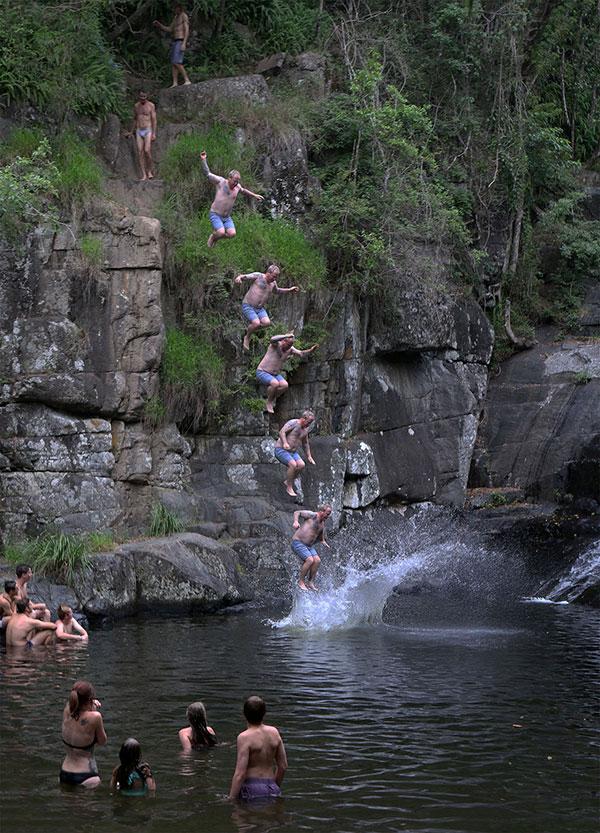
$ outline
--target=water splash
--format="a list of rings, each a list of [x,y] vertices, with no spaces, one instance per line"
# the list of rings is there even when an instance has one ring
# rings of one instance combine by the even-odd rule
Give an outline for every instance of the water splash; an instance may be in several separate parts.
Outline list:
[[[591,544],[582,552],[569,569],[558,577],[544,583],[538,592],[544,597],[553,602],[569,602],[584,599],[586,595],[594,592],[598,594],[598,586],[600,582],[600,540]]]

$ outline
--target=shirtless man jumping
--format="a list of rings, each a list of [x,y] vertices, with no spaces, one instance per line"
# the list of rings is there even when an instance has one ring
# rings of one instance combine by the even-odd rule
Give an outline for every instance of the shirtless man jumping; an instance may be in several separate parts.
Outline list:
[[[288,766],[285,748],[278,730],[274,727],[262,723],[266,710],[265,702],[259,696],[251,696],[244,703],[243,712],[248,728],[237,736],[237,762],[230,789],[230,798],[248,801],[259,799],[264,801],[281,795],[281,784]]]
[[[318,507],[318,511],[299,510],[295,512],[293,526],[296,530],[292,540],[292,548],[294,552],[303,562],[300,578],[298,584],[301,590],[307,590],[305,582],[307,574],[309,578],[308,587],[314,591],[318,591],[313,582],[321,562],[314,546],[319,537],[324,546],[329,548],[329,544],[324,540],[324,522],[330,515],[332,510],[331,506],[323,504]],[[304,519],[300,525],[300,518]]]
[[[244,316],[250,321],[243,342],[244,349],[249,350],[249,338],[256,330],[269,327],[271,322],[264,308],[264,304],[272,293],[299,292],[299,286],[284,288],[279,287],[276,280],[280,273],[279,268],[275,265],[268,266],[267,273],[256,272],[245,274],[239,274],[234,281],[239,284],[244,280],[249,280],[253,281],[242,302],[242,309]]]
[[[52,644],[54,640],[56,627],[55,623],[39,621],[31,616],[31,606],[29,600],[26,598],[17,600],[16,613],[9,618],[6,624],[6,646],[21,647],[29,647]]]
[[[286,391],[289,385],[280,372],[283,363],[293,354],[304,358],[319,347],[318,343],[306,350],[298,350],[293,347],[295,338],[293,333],[281,334],[272,337],[268,348],[256,371],[256,378],[260,383],[268,386],[266,405],[266,410],[270,413],[274,413],[274,401]]]
[[[308,440],[308,434],[314,421],[314,414],[308,410],[303,412],[300,418],[287,421],[280,430],[274,453],[278,461],[288,466],[284,483],[287,493],[292,496],[297,496],[293,488],[295,479],[299,476],[305,465],[298,452],[299,446],[303,445],[308,461],[314,466],[315,462],[312,457]]]
[[[208,238],[207,245],[210,249],[221,239],[225,238],[232,239],[236,234],[235,226],[230,215],[239,192],[245,194],[262,201],[264,197],[242,187],[240,183],[240,173],[236,170],[231,170],[226,179],[210,172],[206,159],[207,155],[204,150],[201,154],[203,170],[207,178],[216,185],[216,191],[215,198],[211,206],[209,215],[211,224],[214,230]]]
[[[187,14],[183,11],[182,4],[178,2],[173,2],[173,9],[174,17],[170,26],[166,26],[157,20],[152,21],[154,26],[172,34],[171,55],[172,79],[172,87],[178,87],[178,73],[181,74],[184,80],[184,85],[190,85],[191,82],[183,66],[184,54],[187,47],[187,43],[189,36],[189,19]]]
[[[151,142],[156,141],[156,132],[157,122],[155,105],[149,101],[146,91],[140,90],[139,99],[134,108],[134,115],[130,131],[125,134],[126,138],[132,136],[134,131],[136,140],[139,162],[142,174],[141,181],[154,178],[151,169],[152,164],[151,155]]]

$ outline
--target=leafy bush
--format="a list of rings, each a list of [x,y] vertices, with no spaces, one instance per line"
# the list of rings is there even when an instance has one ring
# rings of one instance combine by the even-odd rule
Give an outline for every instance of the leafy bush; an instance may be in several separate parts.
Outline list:
[[[87,263],[92,266],[100,266],[103,256],[103,252],[102,241],[98,238],[90,234],[88,234],[81,237],[78,242],[82,256]]]
[[[56,576],[68,585],[72,585],[76,574],[89,568],[90,562],[83,538],[54,530],[48,530],[35,539],[17,543],[12,543],[6,547],[6,557],[14,563],[22,562],[31,564],[32,570],[39,574],[46,575],[50,574]]]
[[[149,532],[151,537],[165,537],[180,532],[184,529],[184,525],[177,515],[169,510],[161,503],[157,503],[154,505]]]
[[[99,16],[102,4],[85,2],[49,5],[41,0],[30,0],[26,3],[3,3],[0,12],[0,99],[4,105],[22,101],[29,101],[62,119],[70,112],[103,117],[117,108],[121,100],[123,74],[104,45]]]
[[[40,139],[38,145],[34,147],[35,135],[21,130],[16,138],[14,133],[9,142],[0,145],[0,157],[12,160],[0,169],[0,228],[7,237],[13,238],[22,230],[41,222],[51,226],[56,220],[55,213],[47,198],[56,195],[59,182],[59,173],[51,157],[50,146],[46,138]],[[15,155],[19,151],[30,150],[29,155]]]

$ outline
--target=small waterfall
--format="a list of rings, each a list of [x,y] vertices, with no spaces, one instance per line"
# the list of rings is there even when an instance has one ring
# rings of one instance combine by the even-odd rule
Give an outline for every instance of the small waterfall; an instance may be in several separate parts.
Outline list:
[[[546,582],[539,588],[536,601],[546,600],[552,602],[570,602],[577,601],[587,604],[593,604],[595,600],[600,599],[600,540],[589,545],[577,558],[568,571]]]

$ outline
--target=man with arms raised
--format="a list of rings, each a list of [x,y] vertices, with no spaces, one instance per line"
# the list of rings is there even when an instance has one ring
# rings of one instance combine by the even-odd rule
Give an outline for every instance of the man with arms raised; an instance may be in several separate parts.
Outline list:
[[[268,799],[277,797],[281,795],[280,787],[287,769],[287,759],[284,745],[279,732],[275,727],[263,724],[263,719],[266,712],[265,702],[259,696],[251,696],[244,703],[243,712],[248,728],[237,736],[237,762],[230,789],[230,798],[243,800]]]
[[[201,151],[201,156],[203,169],[206,177],[216,185],[215,198],[211,206],[209,214],[210,221],[214,230],[210,235],[207,242],[208,248],[213,248],[218,241],[224,238],[231,239],[235,237],[236,233],[234,224],[230,215],[239,192],[245,194],[262,201],[264,197],[242,187],[240,183],[240,173],[236,170],[231,170],[226,178],[213,174],[208,167],[206,151]]]
[[[6,625],[6,646],[21,647],[29,647],[52,644],[54,640],[56,625],[51,622],[43,622],[31,616],[30,601],[26,598],[17,601],[15,614],[10,617]]]
[[[256,272],[245,274],[239,274],[234,281],[239,284],[244,280],[249,280],[253,281],[242,302],[242,309],[244,316],[250,321],[243,342],[244,349],[249,350],[249,338],[256,330],[270,326],[270,320],[264,308],[264,304],[272,293],[282,293],[299,291],[299,287],[282,288],[278,286],[276,280],[280,273],[279,268],[275,265],[268,266],[267,273]]]
[[[324,546],[329,548],[329,544],[324,540],[324,522],[330,516],[332,509],[330,505],[321,504],[316,512],[305,510],[299,510],[295,512],[293,526],[296,530],[292,540],[292,548],[295,553],[303,562],[298,586],[303,590],[308,589],[305,582],[308,574],[308,586],[313,592],[317,590],[313,582],[321,562],[314,545],[320,539]]]
[[[28,599],[28,590],[27,586],[33,575],[30,565],[20,564],[16,568],[16,580],[17,594],[19,599]],[[36,618],[49,622],[51,617],[50,612],[44,603],[37,603],[29,602],[31,610],[31,615]]]
[[[140,182],[149,179],[153,179],[151,153],[151,142],[156,141],[156,132],[157,122],[155,105],[149,101],[146,91],[140,90],[139,99],[134,108],[134,115],[130,131],[124,135],[128,137],[133,136],[134,129],[139,161],[142,175]]]
[[[289,495],[296,496],[293,488],[295,479],[299,476],[305,465],[298,452],[299,446],[303,445],[308,461],[314,466],[315,462],[312,457],[308,440],[308,434],[314,421],[314,414],[308,410],[303,412],[300,418],[287,421],[283,426],[279,433],[274,452],[277,460],[288,467],[284,484]]]
[[[293,346],[295,339],[293,332],[288,334],[277,335],[272,337],[268,348],[256,371],[256,378],[260,383],[268,386],[266,404],[266,410],[270,413],[274,413],[274,401],[288,389],[288,383],[280,373],[283,363],[292,355],[305,357],[319,347],[318,343],[306,350],[298,350]]]

